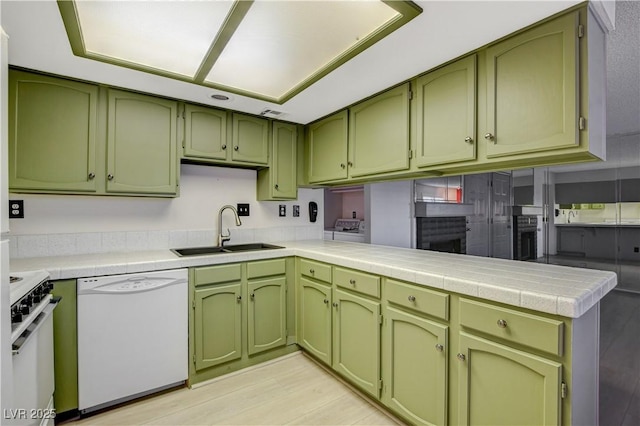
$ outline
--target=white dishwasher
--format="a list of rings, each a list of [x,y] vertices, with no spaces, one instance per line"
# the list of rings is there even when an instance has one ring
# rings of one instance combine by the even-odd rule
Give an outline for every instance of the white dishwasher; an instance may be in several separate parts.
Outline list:
[[[78,372],[79,409],[82,414],[185,383],[188,376],[188,274],[186,269],[172,270],[81,279],[77,280]]]

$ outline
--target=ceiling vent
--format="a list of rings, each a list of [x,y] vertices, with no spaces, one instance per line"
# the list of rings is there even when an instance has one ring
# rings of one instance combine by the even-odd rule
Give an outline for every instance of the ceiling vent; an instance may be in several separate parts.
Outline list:
[[[287,113],[280,111],[269,109],[268,108],[263,110],[260,114],[261,116],[273,118],[281,118],[286,115],[287,115]]]

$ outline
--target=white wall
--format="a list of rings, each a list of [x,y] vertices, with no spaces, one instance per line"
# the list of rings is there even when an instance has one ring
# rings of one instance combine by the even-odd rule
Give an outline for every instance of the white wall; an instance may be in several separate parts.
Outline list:
[[[298,200],[285,202],[256,202],[256,171],[252,170],[183,164],[181,168],[180,197],[168,199],[137,197],[68,195],[10,194],[10,198],[25,200],[25,219],[10,219],[12,257],[27,257],[60,254],[73,254],[74,244],[92,252],[180,247],[187,245],[215,245],[218,211],[224,204],[250,203],[250,216],[241,218],[243,225],[236,228],[231,211],[223,214],[223,229],[231,228],[231,242],[274,241],[315,238],[322,238],[324,193],[322,189],[299,189]],[[308,201],[318,202],[319,214],[316,223],[309,223]],[[278,204],[286,205],[286,217],[278,217]],[[293,205],[300,205],[300,217],[292,217]]]
[[[413,180],[388,182],[365,185],[365,219],[367,223],[367,232],[370,244],[376,244],[410,248],[415,246],[415,221],[413,209]]]

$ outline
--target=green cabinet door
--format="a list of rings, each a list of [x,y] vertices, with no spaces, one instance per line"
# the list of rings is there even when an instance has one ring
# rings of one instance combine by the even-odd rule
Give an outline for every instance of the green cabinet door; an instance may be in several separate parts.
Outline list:
[[[334,312],[333,331],[333,368],[373,397],[378,398],[381,384],[380,365],[380,348],[381,326],[380,303],[334,288],[333,299]]]
[[[54,395],[54,405],[58,414],[78,409],[78,379],[77,302],[76,280],[66,280],[62,281],[54,281],[52,295],[63,297],[53,313],[54,355],[55,390]]]
[[[495,157],[577,146],[579,142],[577,105],[578,93],[577,31],[578,23],[578,13],[571,13],[489,47],[486,51],[487,105],[485,138],[487,157]]]
[[[454,63],[427,74],[417,79],[415,85],[416,98],[417,166],[422,167],[476,159],[476,55],[472,55]]]
[[[561,421],[561,396],[562,364],[461,332],[460,337],[460,353],[457,361],[459,365],[459,423],[467,425],[558,425]]]
[[[228,151],[227,148],[227,112],[214,109],[187,104],[185,105],[184,130],[184,148],[183,157],[188,158],[201,159],[226,160]]]
[[[305,278],[299,277],[300,304],[298,338],[298,343],[305,349],[318,359],[331,366],[332,356],[332,335],[331,288],[327,286],[317,283]]]
[[[213,286],[195,290],[194,321],[193,329],[194,341],[195,370],[200,370],[240,358],[242,354],[241,336],[242,330],[241,282],[232,284]]]
[[[308,181],[311,183],[318,183],[335,180],[346,179],[348,175],[347,168],[348,144],[348,111],[344,110],[331,116],[309,125],[307,131],[307,167]]]
[[[108,100],[107,173],[107,193],[129,193],[167,195],[175,195],[177,191],[177,173],[178,169],[177,148],[177,102],[138,94],[109,89]]]
[[[384,403],[414,424],[431,425],[446,425],[448,408],[447,402],[448,360],[448,346],[447,342],[448,327],[390,307],[385,310],[385,343],[383,349],[385,393]]]
[[[9,186],[11,190],[69,191],[96,192],[96,142],[98,86],[13,70],[9,70]]]
[[[249,296],[248,309],[248,353],[252,355],[267,350],[285,345],[287,340],[286,331],[286,276],[248,282],[248,292]]]
[[[269,152],[268,146],[269,140],[269,121],[265,119],[239,114],[233,114],[233,124],[232,143],[233,147],[232,158],[233,161],[267,165]]]
[[[410,145],[409,138],[409,84],[406,83],[350,108],[348,153],[349,160],[348,164],[350,177],[358,177],[390,172],[406,170],[409,168]]]
[[[297,177],[298,173],[297,166],[298,157],[297,148],[297,128],[295,125],[273,121],[272,126],[271,151],[271,162],[269,167],[258,171],[257,184],[257,196],[258,200],[276,200],[297,199]]]

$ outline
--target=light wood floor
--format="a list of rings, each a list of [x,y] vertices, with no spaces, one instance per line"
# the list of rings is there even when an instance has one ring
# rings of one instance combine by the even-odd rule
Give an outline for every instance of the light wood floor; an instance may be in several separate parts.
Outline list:
[[[180,389],[73,422],[67,423],[73,425],[283,425],[287,424],[308,425],[394,425],[401,424],[364,399],[301,353],[292,355],[261,366],[225,376],[205,385],[191,389]]]

